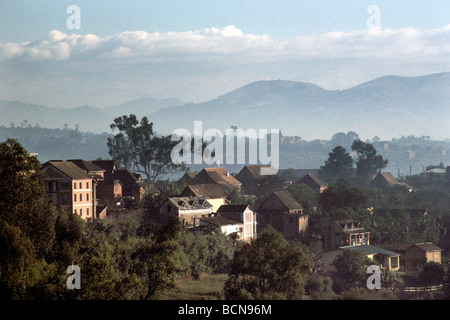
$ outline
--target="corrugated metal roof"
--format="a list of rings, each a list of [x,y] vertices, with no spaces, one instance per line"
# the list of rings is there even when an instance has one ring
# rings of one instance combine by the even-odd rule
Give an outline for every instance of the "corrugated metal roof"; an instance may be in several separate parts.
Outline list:
[[[371,245],[356,245],[354,246],[349,246],[341,247],[338,249],[347,250],[361,250],[365,255],[369,255],[378,254],[389,256],[398,256],[401,254],[391,251],[381,248]]]

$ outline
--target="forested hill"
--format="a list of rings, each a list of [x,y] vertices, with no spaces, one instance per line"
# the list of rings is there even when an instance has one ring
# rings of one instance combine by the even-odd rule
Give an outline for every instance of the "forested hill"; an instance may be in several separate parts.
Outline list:
[[[51,160],[84,159],[89,160],[100,158],[104,159],[108,158],[107,138],[111,135],[105,133],[101,134],[97,134],[82,132],[75,129],[52,129],[28,126],[8,128],[0,125],[0,141],[4,141],[9,138],[18,140],[27,151],[31,153],[38,153],[38,158],[41,163]]]
[[[42,162],[50,160],[82,159],[91,160],[99,158],[108,159],[107,138],[113,136],[105,133],[101,134],[86,133],[72,128],[56,129],[50,129],[23,125],[19,127],[8,127],[0,126],[0,141],[4,141],[9,138],[17,139],[30,153],[38,153],[38,159]],[[389,141],[382,141],[376,137],[370,141],[384,159],[388,159],[389,163],[385,171],[390,171],[395,176],[402,175],[417,174],[423,171],[425,167],[442,163],[446,166],[450,164],[450,140],[442,141],[434,141],[427,137],[419,137],[409,136],[396,138]],[[318,168],[323,165],[329,154],[335,146],[340,145],[350,152],[353,141],[359,137],[355,132],[341,133],[334,134],[331,140],[317,140],[307,141],[297,137],[284,137],[280,146],[280,169],[290,168],[307,169]],[[224,166],[232,172],[237,172],[241,169],[242,165]],[[190,170],[199,169],[195,167]]]

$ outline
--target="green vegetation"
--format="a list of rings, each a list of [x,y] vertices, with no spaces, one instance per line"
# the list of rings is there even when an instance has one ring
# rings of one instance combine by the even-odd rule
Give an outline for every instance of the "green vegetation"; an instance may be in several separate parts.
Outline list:
[[[175,164],[171,159],[171,152],[176,143],[171,141],[171,136],[158,136],[153,131],[153,123],[149,122],[147,117],[143,117],[139,122],[135,115],[131,114],[130,116],[124,116],[116,118],[111,126],[112,131],[118,130],[119,132],[113,137],[108,139],[107,143],[110,156],[117,161],[124,167],[130,171],[144,174],[147,180],[154,183],[162,176],[184,168],[184,164]]]
[[[249,243],[235,241],[214,227],[203,235],[196,235],[185,230],[176,218],[161,226],[156,219],[159,208],[169,196],[177,195],[182,187],[176,183],[159,181],[160,195],[147,197],[143,204],[104,219],[85,222],[77,216],[55,208],[46,194],[38,159],[27,152],[15,139],[0,143],[0,248],[0,299],[91,300],[129,299],[133,300],[176,299],[302,299],[306,295],[314,299],[392,299],[405,297],[386,290],[372,291],[365,288],[367,260],[353,251],[340,256],[333,264],[338,271],[335,275],[320,274],[314,266],[315,257],[302,242],[285,240],[277,231],[270,227]],[[413,193],[401,188],[393,188],[381,192],[333,184],[320,195],[308,186],[294,183],[287,186],[281,177],[266,178],[258,199],[248,199],[237,192],[228,192],[228,198],[233,203],[257,203],[271,190],[287,189],[303,206],[309,217],[310,234],[319,234],[327,224],[336,219],[353,219],[359,221],[371,234],[371,242],[378,245],[387,242],[417,242],[432,241],[444,249],[444,257],[450,247],[450,242],[441,232],[450,226],[450,191],[440,176],[410,176],[405,180],[415,188]],[[404,276],[398,279],[389,274],[382,274],[386,288],[402,281],[408,284],[433,285],[448,281],[447,271],[442,265],[422,264],[416,276]],[[80,290],[67,290],[67,267],[73,264],[81,268],[82,286]],[[410,209],[427,208],[428,215],[423,212]]]

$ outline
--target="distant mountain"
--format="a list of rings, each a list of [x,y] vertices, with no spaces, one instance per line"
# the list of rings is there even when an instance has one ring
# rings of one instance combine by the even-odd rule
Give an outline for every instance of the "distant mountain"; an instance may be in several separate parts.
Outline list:
[[[371,138],[375,136],[390,138],[405,135],[429,135],[436,139],[450,138],[450,72],[411,78],[394,76],[382,77],[345,90],[326,90],[314,84],[290,81],[258,81],[237,89],[213,100],[201,103],[169,108],[153,113],[152,118],[156,125],[163,124],[165,129],[180,128],[193,129],[193,121],[203,120],[203,130],[214,128],[224,130],[233,125],[245,129],[249,128],[280,129],[283,135],[296,135],[308,139],[322,138],[329,139],[335,132],[357,131],[362,137]]]
[[[22,126],[37,126],[48,128],[64,128],[66,124],[68,128],[74,128],[78,127],[80,131],[98,133],[106,132],[111,133],[109,126],[115,118],[124,115],[134,114],[139,117],[151,114],[164,108],[182,105],[186,103],[177,98],[161,99],[147,98],[143,98],[124,103],[120,105],[103,108],[97,108],[86,105],[71,109],[61,108],[52,108],[40,105],[28,104],[18,101],[10,101],[0,100],[0,124],[8,127],[12,124],[17,127]]]
[[[450,72],[445,72],[418,77],[385,76],[345,90],[326,90],[314,84],[294,81],[257,81],[232,91],[212,100],[200,103],[184,103],[177,98],[160,100],[149,98],[134,100],[124,104],[100,109],[88,106],[71,109],[60,109],[0,100],[0,125],[8,126],[13,122],[17,127],[26,119],[31,126],[37,123],[42,127],[61,128],[66,124],[72,128],[77,124],[82,131],[101,133],[110,132],[109,125],[115,117],[133,113],[140,117],[147,115],[159,133],[170,134],[174,129],[183,128],[193,131],[194,121],[199,120],[203,121],[203,131],[209,128],[216,128],[224,131],[232,126],[237,126],[243,129],[280,129],[283,135],[291,135],[300,136],[305,139],[329,139],[335,132],[355,131],[363,138],[371,138],[375,136],[387,139],[404,135],[429,136],[437,140],[450,138]]]
[[[141,119],[144,116],[148,116],[153,113],[160,110],[168,107],[179,106],[186,104],[178,98],[159,99],[149,98],[141,98],[124,103],[120,105],[108,107],[101,110],[109,114],[116,115],[134,114]]]

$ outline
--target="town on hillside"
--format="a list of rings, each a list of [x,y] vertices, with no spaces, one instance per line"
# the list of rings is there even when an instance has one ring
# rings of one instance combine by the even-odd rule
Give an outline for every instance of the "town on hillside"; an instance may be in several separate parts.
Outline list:
[[[341,212],[351,210],[352,204],[334,210],[341,213],[329,216],[337,218],[317,222],[318,206],[310,203],[304,208],[301,197],[294,197],[292,193],[302,196],[297,187],[303,187],[303,194],[316,199],[322,197],[328,201],[337,201],[324,197],[332,188],[340,197],[351,197],[353,192],[367,192],[381,197],[385,191],[413,194],[415,188],[404,181],[399,181],[389,172],[379,172],[368,181],[359,176],[345,176],[331,184],[319,178],[322,169],[281,170],[274,176],[261,176],[261,169],[267,165],[245,165],[239,173],[232,174],[222,167],[207,167],[198,172],[187,171],[178,181],[171,183],[177,186],[172,193],[163,192],[155,185],[143,180],[140,175],[121,168],[115,160],[77,160],[49,161],[40,166],[47,179],[45,183],[47,193],[56,207],[62,207],[88,221],[110,217],[119,213],[123,215],[143,207],[145,200],[163,196],[154,216],[161,224],[167,224],[171,217],[176,217],[185,229],[196,235],[206,234],[211,227],[219,227],[222,233],[237,241],[252,242],[270,225],[286,239],[302,241],[317,258],[316,268],[325,274],[336,273],[335,258],[347,251],[359,250],[367,257],[379,264],[385,272],[416,273],[424,262],[446,263],[441,257],[448,254],[438,245],[442,242],[448,250],[446,227],[438,229],[439,236],[433,241],[407,242],[395,237],[383,237],[379,235],[372,237],[370,231],[373,227],[363,225],[374,215],[395,215],[398,210],[412,219],[424,218],[431,214],[427,208],[405,208],[377,206],[362,208],[366,216],[361,222]],[[450,166],[438,173],[444,185],[450,188]],[[443,283],[436,286],[426,288],[410,286],[403,290],[442,290]],[[344,191],[340,195],[338,185]],[[428,171],[424,175],[437,173]],[[353,199],[344,199],[350,203]]]

